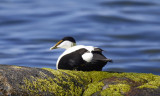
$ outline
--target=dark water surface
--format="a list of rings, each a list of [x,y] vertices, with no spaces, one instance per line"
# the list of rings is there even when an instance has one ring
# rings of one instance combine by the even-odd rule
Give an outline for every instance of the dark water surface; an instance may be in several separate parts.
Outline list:
[[[110,63],[106,65],[103,69],[103,71],[109,71],[132,72],[140,72],[151,73],[160,75],[160,0],[93,0],[91,1],[83,0],[21,0],[0,0],[0,64],[18,65],[22,66],[37,67],[44,67],[56,69],[56,61],[58,57],[64,50],[60,49],[51,51],[48,49],[64,36],[72,36],[76,38],[78,44],[87,45],[91,45],[99,47],[105,50],[104,53],[106,57],[114,59],[114,63]]]

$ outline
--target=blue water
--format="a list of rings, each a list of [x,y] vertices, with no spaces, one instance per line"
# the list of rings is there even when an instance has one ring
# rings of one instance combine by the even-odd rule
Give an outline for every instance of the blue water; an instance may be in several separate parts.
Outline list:
[[[151,73],[160,75],[160,0],[93,0],[91,1],[81,0],[19,0],[0,0],[0,64],[15,65],[23,66],[36,67],[43,68],[44,67],[56,69],[56,61],[60,54],[65,50],[59,49],[51,51],[48,49],[52,46],[59,40],[65,36],[73,36],[76,40],[78,44],[85,45],[90,45],[99,47],[103,49],[105,56],[114,60],[114,63],[108,63],[103,69],[103,71],[135,72]]]

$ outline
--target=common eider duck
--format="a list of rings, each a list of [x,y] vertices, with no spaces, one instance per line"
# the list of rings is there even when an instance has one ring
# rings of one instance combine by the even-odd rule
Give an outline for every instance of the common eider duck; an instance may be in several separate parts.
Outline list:
[[[49,49],[51,50],[59,48],[63,48],[66,49],[59,57],[56,64],[56,68],[59,69],[71,70],[84,71],[101,71],[103,67],[108,63],[106,62],[112,62],[112,60],[111,59],[107,59],[102,53],[103,50],[97,47],[89,46],[80,45],[76,45],[76,42],[74,38],[72,37],[64,37],[63,39],[58,42],[52,47]]]

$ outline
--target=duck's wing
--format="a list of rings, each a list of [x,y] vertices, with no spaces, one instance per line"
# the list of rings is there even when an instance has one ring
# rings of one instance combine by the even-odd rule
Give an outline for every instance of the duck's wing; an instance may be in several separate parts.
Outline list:
[[[97,61],[98,63],[98,61],[107,62],[112,62],[112,60],[105,57],[102,53],[103,50],[100,48],[96,48],[98,47],[94,48],[94,51],[92,51],[93,55],[93,61]]]

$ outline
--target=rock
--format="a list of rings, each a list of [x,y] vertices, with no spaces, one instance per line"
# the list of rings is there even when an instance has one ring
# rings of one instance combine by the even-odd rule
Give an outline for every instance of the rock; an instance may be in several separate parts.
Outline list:
[[[34,68],[17,66],[7,65],[0,65],[0,96],[60,96],[58,95],[67,96],[160,96],[160,76],[151,74],[141,73],[123,73],[95,71],[85,72],[81,71],[61,70],[55,70],[48,68]]]

